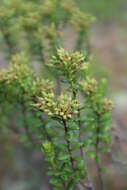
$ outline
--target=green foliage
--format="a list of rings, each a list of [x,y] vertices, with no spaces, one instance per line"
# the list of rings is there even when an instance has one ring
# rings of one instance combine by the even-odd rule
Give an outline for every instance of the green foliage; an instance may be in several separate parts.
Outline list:
[[[115,20],[119,21],[119,20],[123,19],[125,12],[125,11],[127,4],[126,0],[109,0],[111,1],[103,0],[95,0],[91,1],[87,0],[83,1],[81,0],[77,0],[77,4],[81,7],[82,10],[90,12],[92,14],[96,15],[98,22],[99,20],[104,21],[110,21]]]
[[[56,47],[62,46],[62,34],[63,30],[69,26],[76,29],[78,35],[80,36],[81,31],[86,31],[89,24],[93,21],[93,17],[84,13],[80,11],[76,4],[74,0],[61,1],[55,0],[43,0],[36,2],[32,2],[24,0],[22,1],[16,0],[10,1],[3,1],[3,2],[0,8],[0,30],[2,34],[3,39],[3,43],[7,45],[8,50],[10,54],[15,52],[20,51],[25,49],[32,57],[36,55],[36,59],[41,59],[41,61],[45,62],[47,57],[51,55],[52,52],[55,52]],[[86,37],[84,32],[82,39]],[[82,44],[79,45],[82,46]]]
[[[43,151],[49,164],[49,175],[52,176],[50,182],[54,185],[54,189],[72,189],[83,180],[88,178],[88,173],[86,165],[83,155],[78,153],[80,151],[85,151],[91,157],[97,160],[101,158],[99,155],[104,152],[109,148],[112,128],[110,122],[112,106],[112,102],[105,97],[105,80],[100,81],[100,85],[94,78],[90,78],[88,70],[89,68],[89,63],[84,61],[84,56],[80,53],[70,53],[66,52],[62,49],[59,49],[54,57],[53,55],[51,62],[54,67],[60,71],[61,81],[61,87],[64,82],[63,77],[69,85],[70,93],[68,90],[68,84],[60,95],[55,95],[53,84],[49,81],[40,79],[30,68],[28,65],[26,57],[24,54],[20,54],[13,57],[12,62],[8,70],[1,72],[1,80],[0,84],[4,86],[4,90],[9,96],[9,100],[18,101],[22,103],[22,106],[28,106],[23,108],[27,114],[27,107],[42,115],[47,114],[42,118],[43,131],[42,129],[43,138],[42,151]],[[80,94],[85,101],[80,101],[77,95]],[[80,78],[77,77],[77,71]],[[80,74],[84,71],[84,75]],[[43,125],[43,121],[46,123]]]
[[[31,144],[41,149],[44,154],[46,159],[49,164],[49,176],[51,176],[50,182],[53,186],[53,190],[72,190],[85,181],[89,184],[89,176],[86,162],[83,156],[89,156],[96,159],[97,163],[101,160],[102,153],[108,151],[111,140],[111,119],[112,101],[105,97],[105,79],[98,83],[95,78],[91,78],[90,66],[89,49],[85,48],[85,54],[78,51],[84,47],[84,41],[88,43],[87,34],[88,25],[93,21],[93,17],[80,11],[74,0],[61,1],[57,0],[32,1],[26,1],[12,0],[3,2],[0,8],[0,29],[5,47],[8,52],[8,60],[12,56],[11,62],[8,68],[0,72],[0,115],[2,119],[7,116],[10,121],[10,115],[16,116],[17,126],[20,134],[20,129],[25,129],[20,138],[27,144]],[[61,48],[55,49],[63,44],[62,33],[63,29],[69,26],[76,31],[77,39],[75,46],[76,51],[70,53]],[[7,109],[2,116],[2,109],[6,105]],[[51,74],[57,80],[51,80]],[[33,68],[36,65],[36,73]]]

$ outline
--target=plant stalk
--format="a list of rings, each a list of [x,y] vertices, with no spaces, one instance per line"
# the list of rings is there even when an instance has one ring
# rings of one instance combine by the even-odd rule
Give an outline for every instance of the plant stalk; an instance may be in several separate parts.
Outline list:
[[[73,170],[75,170],[74,166],[74,162],[73,158],[71,145],[69,141],[69,140],[66,139],[67,144],[68,152],[70,156],[70,160],[72,167]],[[67,124],[65,120],[63,120],[64,129],[65,133],[66,136],[68,132],[68,129]]]
[[[98,161],[99,153],[98,148],[99,150],[99,144],[100,140],[99,140],[100,126],[100,116],[101,115],[97,114],[98,121],[98,125],[96,131],[96,136],[97,136],[95,144],[95,155],[96,153],[95,159],[96,163],[97,173],[99,185],[100,190],[104,190],[104,184],[101,171],[101,167]]]

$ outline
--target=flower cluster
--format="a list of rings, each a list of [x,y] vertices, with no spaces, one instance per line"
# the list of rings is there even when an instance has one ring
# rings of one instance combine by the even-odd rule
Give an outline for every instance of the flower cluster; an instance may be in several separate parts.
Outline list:
[[[62,4],[61,2],[62,6],[66,12],[72,15],[73,15],[74,12],[76,7],[77,7],[75,4],[74,0],[70,0],[69,2],[67,1],[62,0]]]
[[[96,19],[94,17],[89,14],[85,14],[82,12],[78,10],[80,9],[76,9],[74,12],[74,14],[72,18],[72,22],[71,20],[73,26],[74,26],[76,30],[81,31],[87,29],[88,25],[89,25]]]
[[[72,118],[73,114],[77,114],[78,106],[78,104],[76,100],[72,100],[72,98],[66,95],[62,95],[58,97],[57,105],[55,109],[55,114],[59,117],[60,117],[65,120],[70,119]]]
[[[56,56],[53,56],[51,62],[50,61],[50,66],[55,67],[55,69],[56,69],[64,75],[69,82],[74,81],[77,79],[77,74],[81,73],[79,72],[86,69],[87,63],[85,60],[85,56],[82,53],[78,52],[70,53],[70,54],[63,49],[61,48],[62,49],[58,49],[57,52]]]
[[[102,107],[102,111],[103,113],[110,112],[112,111],[113,107],[113,103],[110,99],[106,98],[103,99]]]
[[[42,13],[43,16],[48,17],[49,15],[49,17],[53,15],[54,14],[55,14],[56,9],[54,0],[44,0],[44,1],[41,6],[40,9]]]
[[[83,89],[87,95],[90,95],[94,93],[95,91],[96,93],[97,88],[97,84],[98,84],[96,80],[93,78],[92,79],[88,78],[87,78],[85,82],[81,82],[81,84],[83,88]]]
[[[64,95],[63,94],[58,97],[56,101],[55,98],[55,97],[53,92],[46,93],[44,90],[41,95],[43,96],[39,97],[38,96],[38,100],[37,102],[34,106],[39,109],[43,111],[48,114],[48,116],[64,119],[62,120],[66,120],[71,119],[74,114],[77,114],[78,106],[78,104],[76,100],[72,100],[72,98],[68,96]]]
[[[43,91],[45,95],[46,94],[52,93],[53,88],[54,86],[53,82],[50,81],[45,79],[46,80],[42,79],[38,78],[40,77],[36,77],[32,84],[32,95],[34,96],[38,96],[38,97],[42,95],[43,97]]]
[[[20,22],[23,27],[27,30],[29,30],[36,29],[38,26],[40,22],[41,18],[39,13],[37,12],[28,12],[26,16],[27,17],[20,17]]]
[[[28,77],[27,76],[33,75],[34,77],[33,72],[30,68],[27,63],[28,59],[26,57],[24,53],[20,53],[22,54],[18,54],[12,57],[12,59],[9,69],[3,69],[0,73],[0,80],[3,81],[1,80],[6,80],[7,83],[11,83],[13,81],[18,81],[22,83],[23,81],[20,80],[26,80],[24,79]]]
[[[43,91],[40,98],[39,96],[37,102],[35,105],[36,108],[38,109],[38,108],[49,115],[50,116],[54,116],[54,111],[56,104],[54,98],[54,93],[52,92],[48,93],[44,91]]]
[[[54,23],[52,23],[50,27],[48,26],[43,27],[43,33],[44,37],[50,40],[51,40],[59,36],[60,34],[60,32],[58,32]]]
[[[28,60],[24,53],[20,53],[22,54],[18,54],[12,57],[12,59],[10,67],[8,71],[8,79],[10,82],[14,81],[18,81],[22,86],[23,84],[24,83],[26,78],[34,77],[32,69],[28,66]]]

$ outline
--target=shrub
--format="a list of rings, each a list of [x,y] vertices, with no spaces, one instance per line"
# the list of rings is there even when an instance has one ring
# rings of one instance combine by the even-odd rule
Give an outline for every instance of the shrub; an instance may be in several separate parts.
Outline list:
[[[7,109],[5,112],[13,114],[17,113],[18,115],[22,116],[19,123],[25,131],[25,135],[21,135],[26,143],[30,142],[35,146],[41,148],[49,165],[49,170],[50,182],[53,186],[53,190],[73,190],[79,186],[89,189],[93,189],[93,185],[89,176],[89,171],[87,167],[86,157],[90,157],[91,159],[95,159],[98,172],[98,176],[101,189],[104,189],[101,173],[101,157],[103,153],[108,151],[111,143],[111,134],[112,130],[111,123],[111,119],[112,101],[105,97],[106,82],[105,78],[98,82],[91,76],[90,67],[90,62],[89,49],[85,48],[85,53],[78,52],[84,47],[84,40],[89,41],[86,37],[88,26],[93,20],[93,17],[80,11],[74,1],[69,1],[48,0],[35,2],[14,0],[2,2],[0,14],[0,28],[3,42],[6,46],[6,50],[8,50],[8,59],[12,58],[11,63],[8,68],[0,72],[0,82],[1,110],[7,103]],[[68,52],[61,48],[62,42],[61,33],[69,24],[77,30],[77,41],[75,47],[76,51]],[[33,68],[34,61],[39,61],[39,72],[35,72]],[[17,117],[17,127],[20,133],[18,125],[19,117]],[[53,79],[49,76],[54,74]],[[1,118],[4,116],[1,111]]]

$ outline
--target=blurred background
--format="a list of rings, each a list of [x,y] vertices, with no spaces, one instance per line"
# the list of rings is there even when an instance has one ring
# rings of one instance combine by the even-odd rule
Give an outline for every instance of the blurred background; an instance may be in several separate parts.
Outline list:
[[[90,13],[96,17],[95,21],[90,28],[89,37],[91,51],[96,61],[93,64],[94,69],[94,73],[96,76],[107,77],[108,79],[109,91],[109,95],[113,100],[115,105],[113,113],[113,136],[112,155],[105,157],[106,171],[104,174],[105,183],[108,190],[127,190],[127,120],[127,0],[122,0],[77,0],[78,6],[84,11]],[[0,190],[49,190],[50,188],[47,177],[46,172],[47,167],[45,162],[43,162],[44,159],[39,151],[32,148],[28,148],[21,143],[18,139],[18,134],[10,132],[5,132],[6,135],[0,134]],[[66,39],[65,44],[64,43],[65,48],[71,50],[73,43],[74,35],[69,28],[63,32]],[[6,65],[7,61],[2,51],[0,53],[0,68],[4,67]]]

